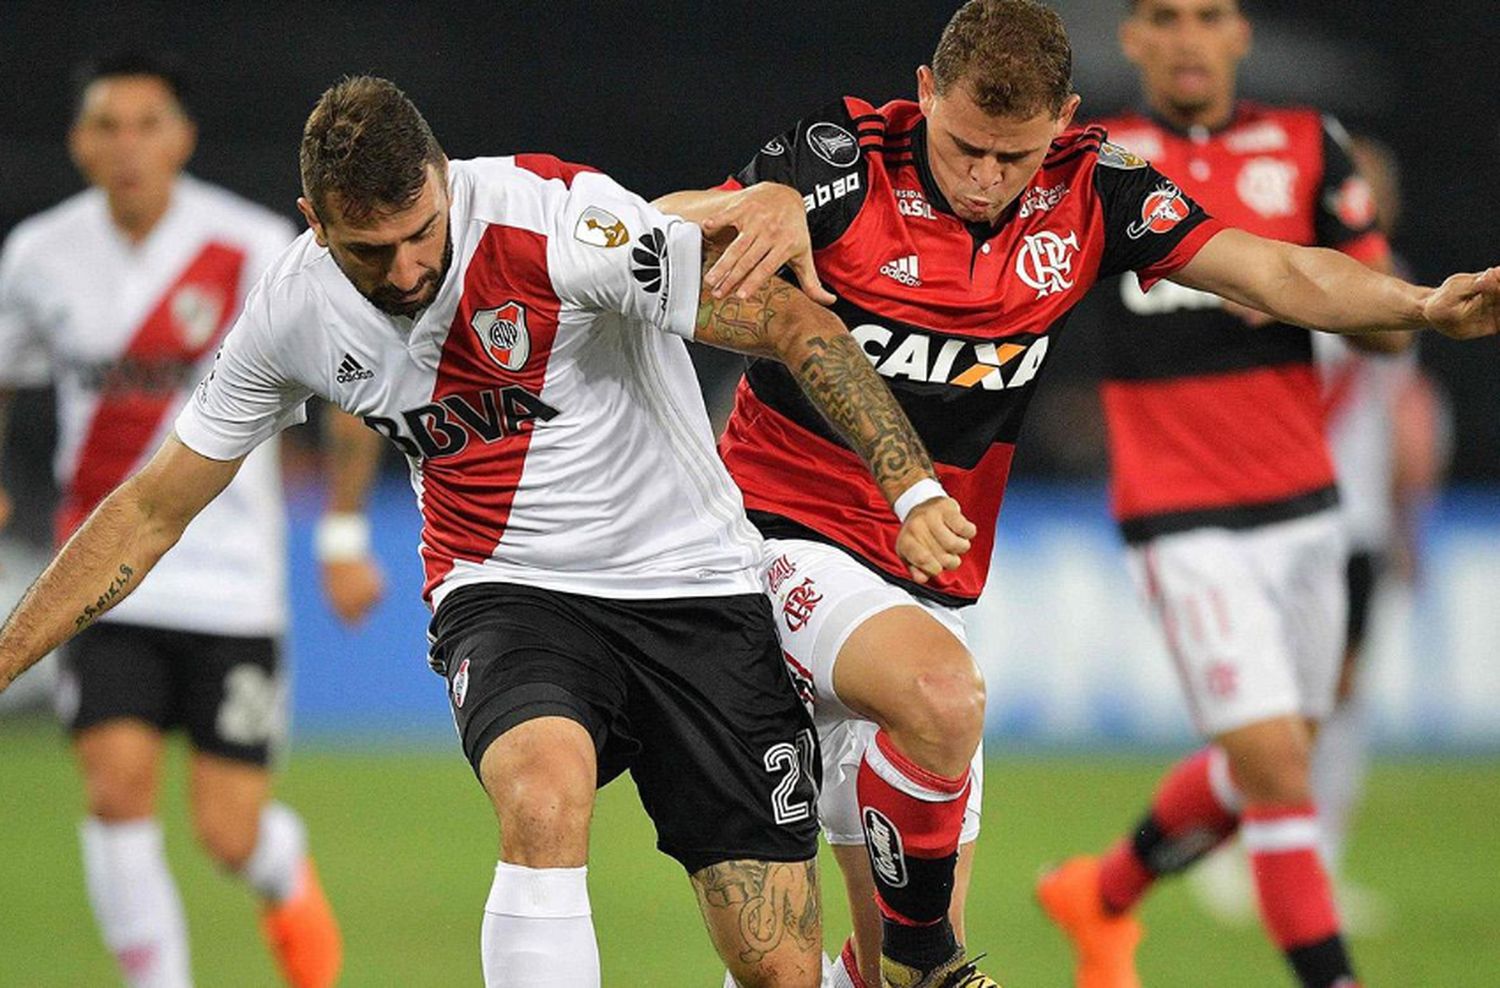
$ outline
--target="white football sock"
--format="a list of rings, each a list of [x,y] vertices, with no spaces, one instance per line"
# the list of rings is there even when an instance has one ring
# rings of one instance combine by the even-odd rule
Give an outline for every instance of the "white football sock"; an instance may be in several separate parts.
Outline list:
[[[186,924],[179,895],[165,858],[160,824],[153,818],[111,824],[90,816],[79,826],[88,896],[106,946],[114,956],[129,988],[189,988],[191,981]]]
[[[587,867],[535,869],[501,862],[497,866],[485,910],[481,934],[482,963],[486,988],[600,988],[600,965],[586,883]]]
[[[1322,724],[1315,742],[1311,764],[1311,784],[1319,813],[1322,838],[1320,849],[1325,867],[1332,877],[1339,874],[1352,815],[1362,795],[1369,766],[1369,743],[1366,707],[1358,695],[1338,705]]]
[[[305,826],[297,813],[283,804],[272,802],[263,807],[260,814],[256,844],[241,871],[241,875],[252,888],[271,903],[282,903],[293,897],[299,890],[307,844]]]

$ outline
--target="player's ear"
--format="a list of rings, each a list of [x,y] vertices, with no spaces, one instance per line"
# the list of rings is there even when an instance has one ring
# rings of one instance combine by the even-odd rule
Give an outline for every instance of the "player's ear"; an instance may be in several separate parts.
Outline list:
[[[317,243],[323,247],[328,247],[324,227],[312,203],[305,197],[298,197],[297,206],[300,212],[314,233]]]
[[[178,137],[177,160],[177,166],[179,170],[184,167],[191,158],[196,148],[198,132],[196,124],[191,118],[183,117],[180,123],[180,132]]]
[[[1236,39],[1235,56],[1237,60],[1242,60],[1249,55],[1253,44],[1253,30],[1250,20],[1241,13],[1236,13],[1235,30]]]
[[[934,74],[929,66],[923,65],[917,68],[917,88],[919,105],[924,116],[930,115],[936,96],[936,88]]]
[[[1081,96],[1075,93],[1069,96],[1063,105],[1055,125],[1054,136],[1060,135],[1072,126],[1075,117],[1078,109],[1081,104]]]
[[[1140,43],[1139,24],[1135,15],[1131,14],[1121,21],[1118,30],[1118,39],[1123,55],[1135,66],[1140,67]]]

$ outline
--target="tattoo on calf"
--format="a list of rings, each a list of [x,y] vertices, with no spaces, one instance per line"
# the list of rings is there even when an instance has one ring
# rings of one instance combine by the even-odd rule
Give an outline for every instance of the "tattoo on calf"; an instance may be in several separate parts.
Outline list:
[[[75,619],[75,630],[81,630],[109,608],[124,592],[134,574],[134,570],[129,565],[121,563],[115,577],[93,603],[86,605],[83,610]]]
[[[790,938],[796,947],[804,949],[821,946],[821,917],[817,875],[815,861],[791,863],[739,860],[709,866],[692,875],[692,882],[712,935],[726,958],[732,955],[745,964],[758,964]]]

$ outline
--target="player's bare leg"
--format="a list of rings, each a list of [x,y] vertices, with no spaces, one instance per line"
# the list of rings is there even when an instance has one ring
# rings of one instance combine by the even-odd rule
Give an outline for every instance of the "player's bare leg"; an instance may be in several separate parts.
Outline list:
[[[577,722],[563,717],[549,716],[528,720],[500,735],[481,756],[480,775],[500,825],[500,855],[482,923],[482,958],[486,988],[596,988],[600,983],[599,963],[586,884],[588,838],[597,781],[596,753],[591,735]]]
[[[262,930],[283,977],[292,988],[324,988],[335,983],[342,964],[342,942],[339,928],[307,851],[306,831],[300,818],[289,806],[269,801],[270,773],[263,767],[198,750],[193,757],[190,774],[190,797],[194,830],[200,844],[223,868],[242,877],[262,899]]]
[[[180,899],[164,855],[160,825],[155,818],[162,748],[161,732],[143,721],[117,718],[80,731],[74,743],[84,782],[89,816],[80,828],[89,899],[107,947],[114,954],[126,983],[134,988],[174,988],[191,985],[186,925]]]
[[[712,942],[736,983],[744,988],[817,988],[822,978],[822,924],[816,861],[790,862],[735,860],[708,866],[690,876]]]
[[[845,971],[859,976],[860,981],[849,980],[857,987],[875,988],[880,985],[880,960],[882,936],[882,917],[875,900],[875,886],[867,851],[862,845],[834,845],[832,849],[843,877],[851,915],[852,934],[843,954],[834,961],[835,965],[843,965]],[[960,845],[949,918],[959,943],[965,943],[964,912],[973,869],[975,845],[972,841]]]
[[[882,917],[882,968],[885,979],[892,984],[940,984],[961,966],[962,954],[950,917],[960,835],[971,782],[970,765],[982,737],[985,695],[982,677],[963,643],[923,610],[912,605],[885,609],[860,624],[840,649],[833,673],[834,692],[854,711],[880,727],[860,766],[857,789],[877,904]]]

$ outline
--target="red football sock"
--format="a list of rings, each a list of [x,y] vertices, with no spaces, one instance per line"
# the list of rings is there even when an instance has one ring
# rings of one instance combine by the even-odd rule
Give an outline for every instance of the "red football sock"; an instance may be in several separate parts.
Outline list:
[[[1312,988],[1354,985],[1352,970],[1343,945],[1332,888],[1319,853],[1319,827],[1315,807],[1308,803],[1288,806],[1257,804],[1246,808],[1240,833],[1249,857],[1264,924],[1273,941],[1286,954],[1303,985]]]
[[[885,954],[922,969],[943,959],[957,947],[946,916],[951,902],[958,846],[970,785],[968,769],[958,778],[946,778],[920,767],[899,751],[883,729],[866,750],[857,779],[857,794],[875,881],[877,902],[885,919]]]
[[[1100,895],[1107,908],[1118,913],[1132,909],[1158,877],[1185,869],[1234,833],[1239,824],[1239,796],[1230,780],[1227,759],[1222,750],[1209,746],[1178,763],[1162,778],[1147,816],[1132,835],[1121,839],[1105,854],[1101,862]]]

